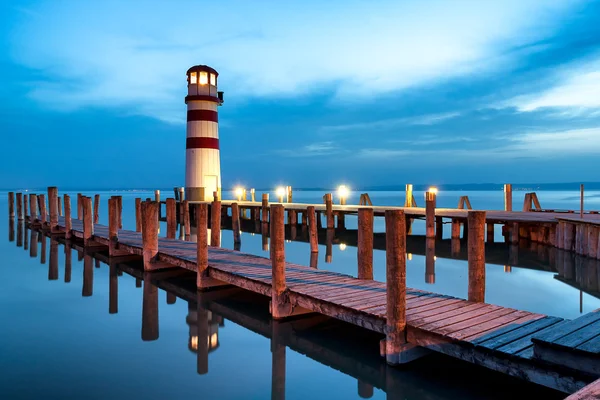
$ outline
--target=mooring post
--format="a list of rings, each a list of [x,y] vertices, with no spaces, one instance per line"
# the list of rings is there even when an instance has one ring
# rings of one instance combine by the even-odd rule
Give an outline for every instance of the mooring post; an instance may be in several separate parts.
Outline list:
[[[119,229],[123,229],[123,222],[122,218],[123,210],[123,197],[121,196],[115,196],[115,197],[117,201],[117,212],[119,224]]]
[[[128,255],[127,251],[119,250],[118,237],[119,225],[118,204],[118,200],[114,198],[110,198],[108,201],[109,211],[109,257]]]
[[[210,245],[213,247],[221,247],[221,212],[222,208],[220,199],[219,201],[217,196],[213,196],[214,199],[212,203],[211,210],[211,232]]]
[[[429,191],[425,192],[426,212],[426,238],[435,238],[435,219],[436,197],[436,193]]]
[[[581,184],[580,187],[580,218],[583,219],[584,211],[584,184]]]
[[[185,237],[188,238],[191,236],[191,222],[189,201],[184,199],[183,205],[184,225]]]
[[[150,201],[142,203],[142,232],[143,252],[144,270],[149,271],[154,269],[154,264],[158,255],[158,203]]]
[[[177,224],[176,205],[176,200],[172,198],[168,198],[166,201],[166,208],[167,230],[167,239],[176,239]]]
[[[57,187],[48,187],[48,198],[50,219],[50,228],[51,232],[56,232],[59,230],[58,223],[58,191]]]
[[[45,226],[47,222],[47,215],[46,202],[45,195],[42,194],[38,196],[38,201],[40,205],[40,214],[42,226]]]
[[[8,195],[8,215],[10,219],[14,219],[15,217],[15,193],[13,192],[9,192]]]
[[[269,194],[267,193],[263,193],[262,196],[262,223],[268,223],[268,219],[269,201]]]
[[[468,300],[474,302],[485,302],[485,245],[484,236],[486,216],[486,211],[468,211],[468,269],[469,273],[468,292]]]
[[[35,222],[38,218],[38,208],[37,195],[35,194],[30,194],[30,215],[31,213],[30,221]]]
[[[86,247],[91,243],[94,232],[93,216],[92,203],[92,199],[89,197],[82,197],[81,199],[83,216],[84,244]]]
[[[60,196],[59,195],[57,199],[58,207],[58,215],[62,217],[63,215],[63,211],[62,200]]]
[[[160,190],[155,190],[154,193],[155,197],[155,201],[158,203],[160,203],[161,199],[161,194]]]
[[[287,309],[284,294],[286,289],[285,266],[285,225],[284,216],[285,210],[284,206],[280,204],[270,206],[271,223],[270,230],[271,244],[270,248],[272,265],[272,299],[271,304],[272,318],[279,319],[289,315],[289,309]]]
[[[251,201],[254,202],[256,201],[256,195],[255,190],[256,189],[252,188],[250,190],[251,197]]]
[[[136,232],[141,233],[142,231],[142,220],[141,207],[142,199],[140,198],[136,198],[135,201],[135,207],[136,227]]]
[[[505,211],[512,211],[512,184],[504,184],[504,207]]]
[[[94,216],[93,221],[94,219],[94,224],[98,224],[99,222],[99,213],[100,199],[100,195],[98,194],[97,193],[94,197],[94,205],[93,203],[94,209]]]
[[[374,212],[372,208],[359,208],[358,213],[358,246],[357,250],[358,268],[358,279],[362,279],[373,280],[373,246],[374,230],[373,226],[374,222]]]
[[[208,263],[208,204],[199,204],[196,209],[197,224],[197,289],[205,288],[208,277],[207,273]]]
[[[488,222],[487,225],[487,242],[489,243],[493,243],[494,241],[494,223],[490,222]]]
[[[318,253],[318,234],[316,220],[315,206],[308,206],[306,212],[308,215],[309,235],[309,239],[310,243],[311,253]]]
[[[65,194],[64,196],[65,222],[65,239],[70,239],[72,236],[72,225],[71,204],[71,200],[69,195]]]
[[[332,194],[328,192],[325,196],[326,211],[327,229],[334,229],[334,225],[333,206],[333,201]]]
[[[406,260],[405,256],[406,248],[406,231],[405,216],[403,210],[385,210],[386,238],[386,273],[387,289],[386,293],[387,299],[387,312],[385,351],[387,364],[396,365],[401,363],[400,356],[403,347],[406,343]]]
[[[82,199],[83,195],[80,193],[78,193],[77,196],[77,219],[81,221],[83,220],[83,210]]]
[[[18,192],[17,194],[16,192],[16,197],[17,217],[20,222],[21,221],[24,219],[23,212],[22,197],[23,197],[22,193]]]
[[[23,197],[23,206],[24,218],[29,218],[28,201],[29,198],[27,194],[24,194]]]
[[[240,234],[240,221],[239,208],[237,203],[233,203],[231,206],[232,210],[232,227],[234,243],[238,244],[241,243]]]

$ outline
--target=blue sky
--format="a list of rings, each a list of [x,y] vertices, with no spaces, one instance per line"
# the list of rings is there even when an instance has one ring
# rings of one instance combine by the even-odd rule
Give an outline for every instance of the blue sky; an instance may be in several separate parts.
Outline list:
[[[598,181],[597,162],[600,151],[600,5],[600,1],[556,0],[514,0],[327,1],[130,1],[27,0],[2,2],[0,9],[0,103],[0,121],[6,145],[0,148],[0,187],[62,186],[139,187],[169,187],[184,184],[186,69],[193,64],[207,64],[220,71],[219,88],[225,92],[225,104],[219,110],[223,183],[226,188],[239,183],[252,187],[269,187],[279,183],[297,186],[333,186],[343,181],[355,187],[390,184],[423,183]]]

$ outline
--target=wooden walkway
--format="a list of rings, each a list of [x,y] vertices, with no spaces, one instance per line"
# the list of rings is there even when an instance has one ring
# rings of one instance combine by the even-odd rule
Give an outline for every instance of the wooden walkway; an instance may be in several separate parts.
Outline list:
[[[550,332],[566,323],[559,318],[488,304],[471,302],[458,298],[407,288],[406,305],[407,328],[406,333],[408,342],[431,350],[436,351],[569,393],[574,392],[590,381],[590,377],[581,378],[576,370],[552,369],[535,358],[532,337]],[[314,269],[304,266],[286,263],[287,300],[294,306],[300,307],[380,333],[385,333],[386,321],[386,283],[358,279],[344,274]],[[270,297],[272,284],[272,265],[270,259],[225,249],[210,247],[208,277],[254,292]],[[196,271],[197,243],[160,238],[158,261]],[[142,255],[142,234],[121,229],[119,233],[119,250],[125,250],[131,254]],[[95,225],[92,240],[108,245],[108,226]],[[83,238],[83,223],[73,219],[73,236]],[[59,225],[64,227],[64,218],[59,218]]]

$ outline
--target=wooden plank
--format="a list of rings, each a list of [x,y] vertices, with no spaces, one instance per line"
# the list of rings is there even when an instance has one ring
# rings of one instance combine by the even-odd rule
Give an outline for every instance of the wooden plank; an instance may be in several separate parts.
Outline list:
[[[456,315],[448,317],[432,322],[427,323],[419,326],[420,329],[428,330],[437,333],[440,329],[449,325],[468,320],[470,320],[483,314],[489,313],[497,310],[502,308],[501,307],[482,303],[477,305],[483,304],[483,307],[475,307],[475,305],[465,307],[464,309],[470,308],[468,312],[460,313]]]
[[[600,355],[600,336],[596,336],[590,340],[576,347],[576,349],[580,351],[585,352],[591,353],[596,355]]]
[[[523,311],[512,310],[503,315],[496,315],[491,318],[485,319],[482,317],[476,324],[469,326],[465,326],[447,333],[447,336],[457,339],[463,340],[465,338],[479,335],[483,332],[486,332],[511,323],[516,320],[530,314],[529,312]]]
[[[489,311],[489,305],[482,303],[473,303],[465,302],[463,307],[458,308],[450,311],[439,313],[416,319],[411,322],[411,325],[421,328],[427,325],[435,323],[441,321],[447,321],[454,317],[475,312],[479,309],[484,309],[483,312]],[[454,322],[458,322],[457,320],[453,320]]]
[[[506,308],[499,308],[499,309],[474,317],[464,320],[460,322],[454,323],[447,325],[442,328],[437,330],[437,333],[447,336],[452,333],[469,327],[478,326],[484,323],[489,321],[503,316],[509,314],[514,314],[517,310]]]
[[[552,343],[554,345],[563,347],[568,348],[573,348],[578,346],[600,335],[600,320],[590,324],[557,340]]]
[[[530,313],[526,312],[525,316],[507,322],[492,329],[479,331],[475,330],[470,331],[473,333],[461,337],[462,340],[466,340],[475,345],[487,340],[494,338],[515,330],[537,320],[546,317],[543,315]],[[507,316],[507,320],[512,317]]]
[[[527,348],[532,345],[531,339],[534,335],[546,332],[551,330],[556,327],[570,323],[567,321],[562,321],[558,321],[551,325],[537,332],[530,334],[512,342],[500,347],[496,348],[495,351],[511,355],[516,353]]]
[[[532,322],[528,321],[514,329],[509,330],[498,336],[493,336],[489,338],[481,338],[472,342],[479,347],[492,350],[505,345],[529,335],[536,333],[549,326],[551,326],[562,320],[560,318],[552,317],[544,317],[546,318],[539,319]]]
[[[563,324],[555,329],[550,331],[545,332],[543,335],[536,335],[533,339],[533,343],[551,343],[559,339],[600,319],[600,313],[595,311],[571,321],[567,324]]]

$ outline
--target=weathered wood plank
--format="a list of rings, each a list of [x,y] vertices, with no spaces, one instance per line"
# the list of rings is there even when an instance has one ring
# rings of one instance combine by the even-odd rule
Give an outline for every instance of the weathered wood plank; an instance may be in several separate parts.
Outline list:
[[[549,326],[551,326],[562,320],[554,317],[545,317],[534,321],[527,321],[521,324],[516,324],[516,329],[507,330],[505,333],[498,336],[493,335],[489,338],[483,337],[473,341],[472,343],[480,347],[491,350],[495,349],[520,339],[528,335],[536,333]]]

